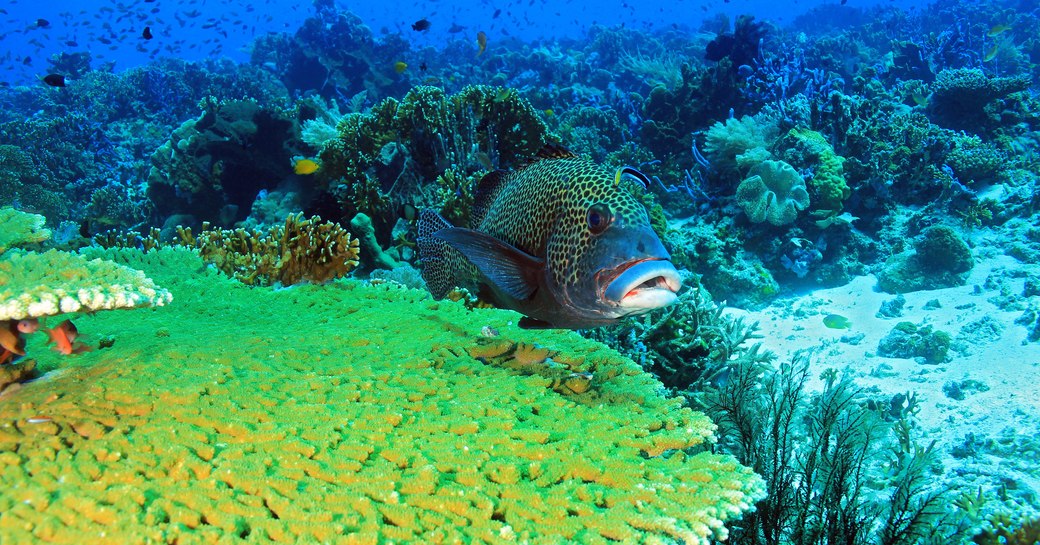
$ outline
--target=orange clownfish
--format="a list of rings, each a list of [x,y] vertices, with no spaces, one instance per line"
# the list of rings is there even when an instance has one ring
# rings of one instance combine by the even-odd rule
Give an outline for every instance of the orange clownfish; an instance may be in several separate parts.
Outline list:
[[[79,335],[77,328],[71,321],[67,319],[54,328],[45,330],[50,340],[49,342],[54,344],[53,350],[65,355],[76,354],[92,350],[89,346],[76,341]]]

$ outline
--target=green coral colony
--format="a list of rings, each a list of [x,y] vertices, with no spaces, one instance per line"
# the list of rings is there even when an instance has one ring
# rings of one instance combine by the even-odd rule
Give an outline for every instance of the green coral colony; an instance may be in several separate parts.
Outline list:
[[[1040,543],[1040,445],[1029,431],[1040,419],[1021,408],[998,436],[980,431],[952,440],[942,429],[973,412],[972,400],[1026,379],[1016,375],[999,385],[964,363],[999,348],[1033,356],[1040,343],[1040,14],[1010,0],[943,1],[909,10],[822,2],[780,24],[761,17],[704,14],[679,21],[577,25],[580,36],[543,41],[505,32],[528,8],[515,3],[474,20],[432,13],[374,31],[335,2],[318,0],[297,10],[302,20],[251,39],[247,60],[161,58],[117,66],[46,18],[0,36],[31,34],[36,55],[14,53],[11,73],[36,67],[57,35],[63,44],[38,79],[0,86],[0,419],[0,543],[685,543],[898,545]],[[100,28],[141,20],[139,53],[170,36],[157,19],[168,9],[191,32],[224,32],[217,7],[144,2],[97,11]],[[770,349],[809,335],[818,344],[780,360]],[[868,314],[834,300],[853,286],[852,298],[879,298]]]

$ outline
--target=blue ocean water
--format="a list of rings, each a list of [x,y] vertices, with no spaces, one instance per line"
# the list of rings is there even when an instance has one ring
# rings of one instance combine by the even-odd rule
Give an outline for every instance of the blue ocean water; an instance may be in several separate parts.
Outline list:
[[[0,205],[45,216],[53,240],[26,250],[195,244],[180,226],[231,240],[262,236],[299,214],[349,230],[362,244],[354,279],[407,286],[517,310],[516,322],[532,328],[565,325],[622,353],[719,425],[717,451],[735,456],[769,482],[770,495],[729,529],[736,543],[1038,543],[1040,517],[1040,170],[1040,9],[1034,0],[765,2],[760,0],[617,2],[369,2],[67,1],[48,5],[16,0],[0,8]],[[499,202],[534,159],[547,174],[523,197]],[[222,271],[262,290],[295,283],[232,267]],[[19,325],[0,321],[1,340],[18,349]],[[605,229],[639,226],[595,247]],[[496,202],[503,221],[473,220]],[[593,253],[612,266],[574,266]],[[586,388],[594,379],[577,372],[567,378]],[[0,365],[20,354],[4,345]],[[492,339],[502,324],[489,324],[481,334]],[[569,192],[575,178],[589,195]]]
[[[113,62],[116,69],[125,69],[166,55],[192,61],[214,56],[225,56],[239,62],[247,60],[252,39],[269,32],[293,32],[316,10],[312,2],[286,2],[268,1],[243,4],[206,0],[186,2],[70,0],[52,3],[12,0],[3,7],[0,46],[4,52],[4,82],[23,85],[47,74],[49,57],[59,53],[90,52],[97,63]],[[473,41],[477,31],[487,32],[492,44],[510,36],[523,40],[549,40],[582,37],[591,25],[620,26],[651,32],[676,25],[695,30],[707,19],[721,13],[733,19],[742,13],[783,24],[819,5],[834,5],[839,2],[814,2],[807,0],[787,3],[765,2],[756,0],[651,2],[615,2],[530,0],[517,2],[333,2],[336,8],[354,12],[376,35],[399,34],[414,48],[430,47],[441,48],[453,40]],[[854,0],[847,4],[850,9],[891,6],[914,11],[921,3],[910,1]],[[410,26],[424,17],[433,23],[428,32],[413,32]],[[141,37],[144,27],[149,27],[155,38],[147,41]],[[41,18],[49,24],[38,25]]]

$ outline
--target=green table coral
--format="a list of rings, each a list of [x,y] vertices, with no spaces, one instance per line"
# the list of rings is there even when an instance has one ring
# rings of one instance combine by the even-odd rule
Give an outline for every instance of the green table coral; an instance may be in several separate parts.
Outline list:
[[[182,249],[164,249],[143,254],[125,249],[98,255],[143,269],[172,290],[179,304],[148,313],[103,313],[84,321],[92,331],[114,335],[113,347],[62,360],[41,354],[40,366],[72,365],[61,374],[28,384],[0,403],[0,542],[126,542],[530,543],[681,542],[704,545],[727,534],[723,522],[741,514],[763,495],[763,481],[730,457],[703,451],[716,427],[703,415],[659,395],[660,385],[631,361],[571,332],[522,331],[510,324],[517,315],[499,310],[468,311],[462,304],[432,301],[422,292],[349,281],[279,290],[248,288],[204,267],[198,257]]]
[[[45,217],[17,211],[11,208],[1,208],[0,213],[0,322],[48,316],[64,313],[84,312],[144,306],[160,306],[171,301],[171,293],[158,287],[141,272],[102,259],[89,259],[81,255],[53,250],[42,253],[27,252],[18,250],[5,251],[8,246],[45,241],[50,238],[51,232],[44,228]]]
[[[4,253],[8,248],[22,244],[43,242],[50,239],[51,235],[50,230],[45,228],[46,219],[41,215],[22,212],[9,207],[0,208],[0,254]]]

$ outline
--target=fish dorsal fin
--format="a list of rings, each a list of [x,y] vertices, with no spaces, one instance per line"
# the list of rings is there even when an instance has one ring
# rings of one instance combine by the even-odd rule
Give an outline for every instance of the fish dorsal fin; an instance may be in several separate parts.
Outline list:
[[[578,157],[577,155],[561,144],[549,142],[544,145],[534,156],[534,161],[545,159],[561,159]]]
[[[538,162],[545,160],[578,158],[577,155],[561,144],[549,142],[543,145],[538,152],[527,160],[519,165],[516,169],[518,171]]]
[[[538,275],[544,270],[544,261],[490,235],[473,229],[455,228],[448,228],[437,231],[433,236],[445,242],[460,252],[491,282],[502,292],[517,300],[524,301],[530,299],[537,289]]]
[[[491,206],[502,190],[505,187],[509,172],[504,170],[494,170],[481,178],[477,185],[474,195],[474,202],[470,216],[470,227],[478,227],[482,223],[488,212]]]

